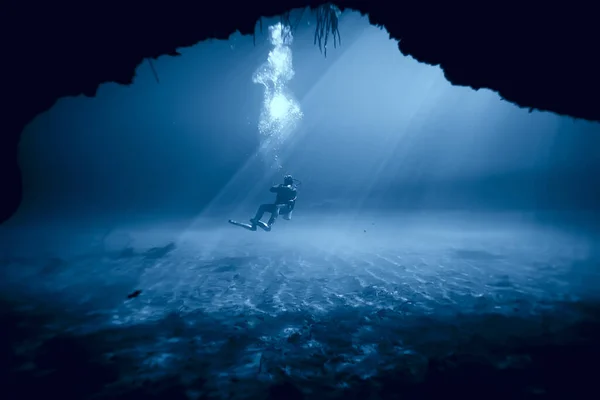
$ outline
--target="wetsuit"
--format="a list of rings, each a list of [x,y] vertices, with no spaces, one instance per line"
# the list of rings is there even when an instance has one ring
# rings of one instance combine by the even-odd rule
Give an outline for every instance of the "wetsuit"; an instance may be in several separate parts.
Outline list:
[[[276,197],[275,202],[271,204],[263,204],[259,207],[255,216],[251,221],[254,224],[260,220],[266,211],[272,215],[271,216],[267,224],[270,227],[281,213],[287,220],[291,219],[291,214],[294,208],[297,195],[297,191],[294,185],[279,184],[270,188],[270,192],[275,193]]]

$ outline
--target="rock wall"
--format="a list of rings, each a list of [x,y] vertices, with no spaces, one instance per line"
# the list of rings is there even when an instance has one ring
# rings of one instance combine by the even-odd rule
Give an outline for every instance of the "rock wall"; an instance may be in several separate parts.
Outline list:
[[[81,95],[93,96],[99,85],[106,82],[131,83],[137,66],[145,59],[168,54],[177,55],[177,49],[210,38],[226,39],[236,30],[251,35],[258,18],[279,15],[292,8],[315,7],[326,2],[315,0],[259,0],[242,2],[175,0],[165,2],[120,1],[110,0],[89,2],[68,0],[47,1],[6,0],[0,13],[0,38],[3,55],[2,66],[4,81],[1,93],[4,98],[0,131],[0,222],[4,221],[16,211],[21,199],[21,178],[17,162],[18,141],[24,126],[40,113],[46,111],[61,97]],[[600,122],[600,103],[596,96],[600,90],[598,46],[598,34],[592,2],[546,2],[544,6],[508,1],[467,2],[367,0],[337,0],[335,4],[368,14],[372,23],[385,27],[392,37],[398,39],[400,52],[425,63],[441,66],[447,79],[453,84],[495,90],[506,100],[526,108],[543,110]]]

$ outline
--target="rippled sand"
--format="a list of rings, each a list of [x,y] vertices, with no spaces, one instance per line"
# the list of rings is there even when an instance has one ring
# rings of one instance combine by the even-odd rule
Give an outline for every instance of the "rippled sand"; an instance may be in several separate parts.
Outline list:
[[[176,390],[188,397],[264,398],[275,383],[288,382],[287,396],[340,396],[358,383],[400,370],[410,384],[419,384],[431,373],[431,360],[465,352],[496,367],[532,363],[530,356],[511,352],[509,343],[516,338],[531,344],[570,327],[587,316],[580,304],[596,301],[600,272],[596,238],[539,225],[497,218],[460,224],[453,220],[432,217],[404,219],[361,218],[330,225],[314,220],[278,224],[272,232],[248,232],[235,227],[196,223],[185,230],[142,229],[111,232],[102,238],[102,246],[87,250],[31,256],[17,255],[5,251],[2,288],[12,322],[18,323],[21,337],[14,338],[10,370],[26,382],[35,371],[67,369],[67,382],[77,368],[69,363],[73,353],[85,353],[71,363],[99,366],[103,372],[87,386],[106,396],[136,390]],[[56,340],[64,340],[62,356],[56,355]],[[542,383],[530,384],[527,390],[544,391]],[[142,290],[138,297],[126,299],[133,290]]]

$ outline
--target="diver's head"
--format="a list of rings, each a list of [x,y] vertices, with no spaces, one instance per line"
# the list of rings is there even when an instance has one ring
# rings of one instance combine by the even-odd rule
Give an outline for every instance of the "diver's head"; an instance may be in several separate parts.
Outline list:
[[[291,175],[287,175],[285,176],[284,177],[284,184],[289,186],[290,185],[294,185],[294,180],[292,176]]]

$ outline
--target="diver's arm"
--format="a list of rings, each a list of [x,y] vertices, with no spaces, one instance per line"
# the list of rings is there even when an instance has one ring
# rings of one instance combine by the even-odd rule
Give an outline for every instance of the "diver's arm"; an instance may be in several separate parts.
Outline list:
[[[275,185],[270,188],[270,192],[275,193],[277,193],[279,191],[280,185]]]

